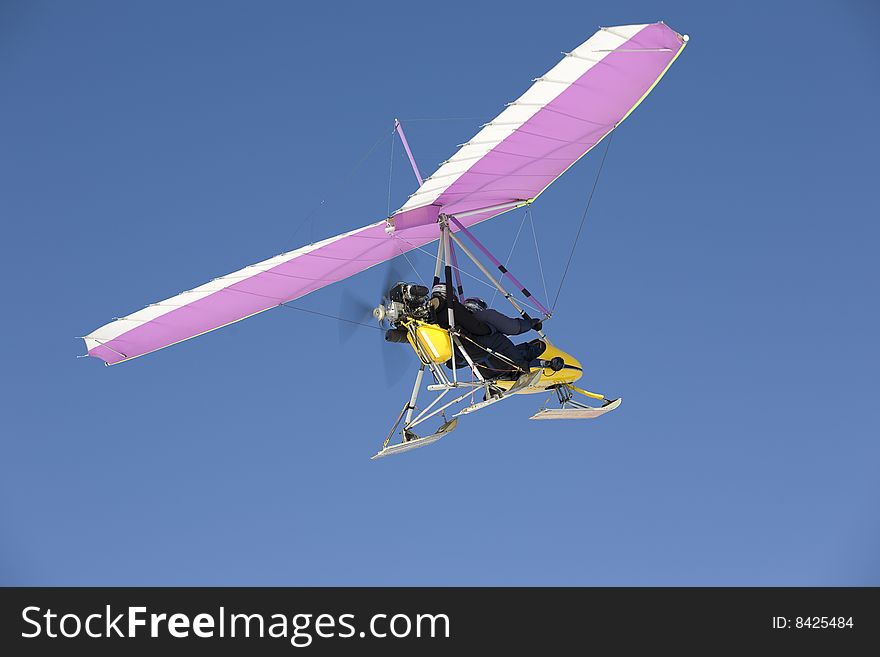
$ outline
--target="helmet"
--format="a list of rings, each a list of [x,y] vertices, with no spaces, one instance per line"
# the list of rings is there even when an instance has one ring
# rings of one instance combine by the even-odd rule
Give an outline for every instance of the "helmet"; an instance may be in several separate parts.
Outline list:
[[[473,312],[477,312],[479,311],[486,310],[488,306],[484,300],[475,297],[471,297],[464,300],[463,305]]]
[[[447,287],[445,283],[440,283],[433,286],[431,292],[431,296],[438,296],[444,299],[446,298],[446,291]],[[455,293],[453,290],[453,297],[455,297]]]

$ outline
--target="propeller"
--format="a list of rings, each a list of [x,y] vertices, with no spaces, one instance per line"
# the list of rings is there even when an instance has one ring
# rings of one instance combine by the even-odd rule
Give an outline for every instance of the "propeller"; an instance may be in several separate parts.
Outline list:
[[[356,331],[362,329],[358,324],[363,324],[370,325],[374,323],[373,314],[374,309],[372,305],[356,295],[349,289],[343,289],[340,301],[340,308],[339,317],[343,318],[351,321],[342,321],[338,322],[339,337],[340,345],[348,342]]]
[[[380,335],[382,341],[380,347],[382,351],[382,361],[386,383],[389,387],[398,383],[412,363],[410,349],[405,348],[401,345],[385,343],[385,330],[390,327],[384,317],[376,318],[383,329]],[[392,286],[405,279],[401,271],[392,260],[386,271],[381,298],[381,304],[383,308],[389,303],[388,293]]]
[[[405,279],[400,269],[392,261],[386,271],[382,286],[377,302],[369,302],[348,289],[344,289],[340,298],[340,317],[352,321],[338,322],[340,345],[350,340],[355,331],[362,328],[353,322],[370,325],[377,325],[382,331],[377,331],[379,344],[382,351],[381,356],[386,383],[391,386],[398,382],[411,364],[409,350],[397,345],[385,343],[385,332],[390,326],[384,316],[384,309],[389,302],[388,293],[392,286]]]
[[[388,268],[384,279],[381,298],[384,306],[388,301],[388,293],[392,287],[397,283],[406,280],[400,269],[393,261],[391,261]]]

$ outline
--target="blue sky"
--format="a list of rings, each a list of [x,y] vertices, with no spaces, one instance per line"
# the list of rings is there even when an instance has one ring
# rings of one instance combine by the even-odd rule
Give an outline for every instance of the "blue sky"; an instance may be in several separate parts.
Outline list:
[[[879,585],[880,581],[878,315],[877,74],[876,8],[869,2],[708,3],[690,2],[545,3],[331,3],[11,2],[0,8],[0,193],[4,355],[0,372],[0,584],[49,585]],[[386,461],[370,461],[409,390],[410,374],[388,381],[377,332],[363,328],[341,344],[336,322],[283,308],[115,368],[85,358],[77,336],[145,305],[287,249],[380,219],[389,207],[390,139],[355,167],[398,116],[426,174],[597,26],[658,20],[691,37],[689,46],[654,92],[617,132],[549,335],[586,364],[585,386],[625,399],[619,411],[592,422],[529,423],[542,397],[517,398],[465,419],[456,433],[432,447]],[[597,151],[569,171],[533,207],[548,288],[553,296],[600,159]],[[478,227],[480,239],[505,256],[522,215],[515,212]],[[510,266],[533,289],[541,289],[531,238],[524,232]],[[398,144],[390,193],[393,210],[415,186]],[[338,314],[343,286],[333,286],[298,302],[320,312]],[[384,272],[371,269],[344,287],[371,302],[379,293]]]

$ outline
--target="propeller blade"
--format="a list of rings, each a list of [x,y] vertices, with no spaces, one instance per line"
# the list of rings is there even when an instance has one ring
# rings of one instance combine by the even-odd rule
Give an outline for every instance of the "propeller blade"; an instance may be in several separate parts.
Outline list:
[[[339,317],[346,319],[351,321],[342,321],[338,322],[339,337],[340,343],[346,343],[358,329],[364,328],[350,322],[370,325],[375,321],[372,315],[373,306],[347,289],[343,289],[340,299],[340,307]]]
[[[409,344],[391,343],[385,341],[385,337],[384,330],[380,335],[382,341],[380,344],[383,367],[386,383],[389,388],[395,385],[402,379],[407,370],[411,369],[414,363],[413,359],[414,353]]]
[[[373,302],[365,300],[347,289],[344,289],[340,299],[340,317],[359,323],[372,324],[377,321],[373,314],[375,306]],[[391,262],[386,270],[379,303],[383,306],[387,305],[389,300],[387,295],[391,287],[404,279],[400,268],[395,263]],[[340,343],[347,342],[359,327],[351,322],[339,322],[339,335]],[[383,320],[378,321],[379,327],[383,329],[389,328],[387,321]]]
[[[403,344],[384,342],[384,330],[381,335],[382,341],[381,346],[383,350],[383,366],[386,383],[390,387],[398,383],[412,364],[412,350]],[[387,296],[392,286],[407,279],[403,269],[401,263],[391,260],[387,269],[382,294],[382,303],[385,304],[389,301]],[[388,329],[387,321],[382,321],[382,329]]]

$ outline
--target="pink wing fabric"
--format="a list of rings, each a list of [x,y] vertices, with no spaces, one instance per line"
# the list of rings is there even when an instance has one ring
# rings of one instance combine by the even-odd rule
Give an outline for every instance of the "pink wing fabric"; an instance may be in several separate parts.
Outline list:
[[[149,353],[262,312],[358,273],[437,239],[439,213],[457,216],[464,227],[472,225],[530,201],[619,124],[650,91],[685,46],[686,40],[662,23],[601,29],[542,77],[435,172],[391,218],[263,261],[111,322],[84,337],[89,355],[113,364]]]

